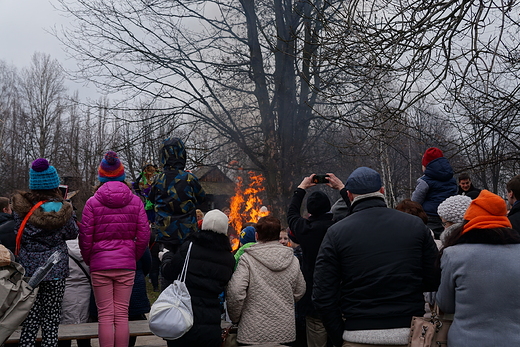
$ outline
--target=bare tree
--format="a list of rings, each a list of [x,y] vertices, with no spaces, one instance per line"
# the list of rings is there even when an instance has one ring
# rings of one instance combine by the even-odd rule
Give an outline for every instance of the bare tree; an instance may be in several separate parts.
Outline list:
[[[28,160],[25,148],[26,139],[18,133],[25,129],[24,118],[25,114],[22,107],[21,101],[21,97],[18,84],[18,74],[15,68],[7,65],[0,60],[0,163],[0,172],[4,178],[0,183],[0,188],[4,196],[8,194],[16,187],[21,187],[26,182],[27,172],[20,172],[20,167],[25,165],[27,167]]]
[[[65,107],[63,98],[65,93],[64,80],[64,73],[59,63],[48,55],[39,53],[35,53],[32,57],[31,66],[22,71],[22,79],[21,83],[22,97],[27,108],[26,113],[26,121],[27,131],[25,135],[32,141],[33,145],[27,148],[34,158],[53,158],[58,153],[58,149],[60,145],[59,136],[62,126],[62,117]]]
[[[137,96],[161,102],[160,111],[153,121],[160,123],[171,117],[183,118],[178,122],[200,121],[218,134],[220,141],[214,145],[233,144],[247,159],[247,165],[265,175],[269,202],[275,209],[281,210],[285,207],[284,199],[292,192],[295,177],[300,177],[310,137],[321,133],[312,131],[316,123],[323,120],[311,110],[319,100],[316,92],[326,87],[325,83],[331,83],[331,72],[325,81],[326,72],[316,52],[319,48],[317,37],[328,17],[333,15],[331,3],[319,1],[288,1],[284,0],[264,1],[242,0],[178,1],[146,1],[132,0],[120,2],[102,0],[92,1],[83,0],[72,2],[60,0],[63,9],[74,18],[76,29],[62,34],[61,38],[74,56],[82,61],[78,75],[109,91],[126,91],[131,99]],[[338,7],[344,2],[336,1]]]

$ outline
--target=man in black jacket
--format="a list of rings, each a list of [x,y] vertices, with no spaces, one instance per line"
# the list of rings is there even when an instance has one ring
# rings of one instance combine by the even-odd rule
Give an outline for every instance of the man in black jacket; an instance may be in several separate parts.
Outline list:
[[[420,218],[386,207],[380,175],[375,171],[366,167],[360,167],[351,174],[346,183],[349,199],[352,203],[351,214],[328,229],[320,248],[315,267],[313,295],[313,302],[335,346],[368,346],[372,347],[389,345],[406,346],[412,316],[422,316],[424,312],[424,303],[423,292],[436,290],[439,282],[439,274],[434,265],[438,252],[430,232]]]
[[[307,346],[312,347],[326,346],[327,342],[327,334],[323,325],[313,306],[311,299],[313,284],[314,267],[319,248],[327,230],[333,223],[333,215],[330,211],[331,207],[330,201],[327,195],[320,191],[314,191],[308,196],[306,205],[309,218],[303,218],[300,213],[301,206],[306,194],[306,189],[316,185],[313,181],[315,174],[304,178],[295,191],[288,210],[287,217],[289,228],[293,235],[292,239],[301,246],[302,252],[302,270],[306,283],[306,292],[303,298],[296,304],[298,313],[305,317],[306,327]],[[327,185],[341,191],[345,195],[344,185],[334,174],[329,173]]]
[[[5,197],[0,197],[0,243],[10,250],[11,252],[15,253],[16,238],[15,223],[14,219],[10,205],[10,200]]]
[[[520,175],[516,175],[506,184],[507,194],[507,200],[511,207],[508,214],[508,218],[512,225],[513,229],[520,233],[520,199],[519,201],[520,195]]]
[[[458,195],[465,195],[471,198],[471,199],[475,199],[480,194],[481,190],[473,186],[470,176],[466,173],[461,173],[458,177],[458,184],[459,186],[458,191]]]

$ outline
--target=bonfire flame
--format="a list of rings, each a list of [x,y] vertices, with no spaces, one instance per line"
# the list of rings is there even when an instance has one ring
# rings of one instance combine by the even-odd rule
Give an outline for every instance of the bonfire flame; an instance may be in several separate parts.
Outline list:
[[[243,225],[247,222],[257,223],[258,219],[269,214],[267,207],[263,205],[259,192],[260,193],[266,190],[263,186],[265,179],[260,173],[256,175],[253,171],[248,172],[250,184],[244,188],[244,181],[242,177],[238,177],[238,181],[235,188],[235,195],[231,198],[230,205],[230,209],[231,211],[229,217],[231,226],[238,232],[242,231]]]
[[[232,237],[234,238],[230,239],[230,243],[231,245],[232,251],[236,251],[239,247],[239,243],[240,241],[238,237]]]

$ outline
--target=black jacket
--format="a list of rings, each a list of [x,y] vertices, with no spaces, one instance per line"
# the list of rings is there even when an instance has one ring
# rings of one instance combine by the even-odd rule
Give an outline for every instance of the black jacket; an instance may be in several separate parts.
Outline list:
[[[508,214],[508,218],[512,225],[513,229],[520,233],[520,202],[516,202],[512,207]]]
[[[437,290],[440,274],[435,268],[435,262],[438,252],[430,232],[419,217],[388,208],[383,199],[378,196],[355,201],[352,206],[352,214],[330,227],[322,243],[316,263],[314,279],[313,302],[334,344],[341,346],[343,330],[352,330],[387,329],[409,327],[412,316],[422,316],[424,312],[424,303],[423,292]]]
[[[210,231],[200,231],[190,235],[183,244],[178,252],[174,253],[170,252],[164,253],[161,270],[164,277],[171,281],[175,280],[181,272],[190,242],[193,243],[190,256],[186,278],[186,285],[190,293],[194,317],[194,325],[186,334],[175,341],[180,345],[202,347],[221,346],[221,311],[219,297],[232,276],[235,262],[227,236]]]
[[[473,199],[477,198],[481,191],[481,189],[479,189],[473,186],[473,184],[470,184],[470,187],[468,191],[464,191],[459,185],[458,191],[458,195],[465,195]]]
[[[11,252],[15,253],[16,241],[16,234],[14,216],[11,214],[0,212],[0,243],[10,250]]]
[[[146,277],[150,271],[151,265],[151,254],[149,249],[147,248],[144,253],[142,257],[137,261],[133,287],[131,296],[129,304],[129,317],[132,319],[136,319],[140,316],[146,313],[150,312],[150,303],[147,295],[146,284]]]
[[[288,225],[291,231],[294,235],[296,239],[295,241],[300,244],[302,252],[301,265],[303,275],[306,282],[306,292],[303,298],[296,304],[302,309],[298,311],[303,315],[315,315],[315,310],[312,304],[311,297],[313,285],[313,279],[315,263],[319,248],[328,228],[335,223],[332,220],[333,214],[327,213],[316,216],[312,215],[307,219],[301,217],[300,212],[301,206],[306,193],[304,189],[298,188],[294,193],[292,200],[289,207],[287,215]]]

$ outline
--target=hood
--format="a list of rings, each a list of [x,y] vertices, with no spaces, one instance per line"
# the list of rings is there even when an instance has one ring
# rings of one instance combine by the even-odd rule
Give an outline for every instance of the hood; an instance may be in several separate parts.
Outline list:
[[[121,208],[127,205],[132,200],[133,194],[129,187],[128,187],[126,183],[118,181],[110,181],[103,184],[96,192],[94,196],[100,203],[107,207],[112,208]]]
[[[41,208],[37,208],[28,219],[28,223],[29,223],[38,228],[45,230],[54,230],[63,227],[73,215],[73,209],[71,204],[65,201],[61,200],[62,204],[61,209],[57,212],[44,212]],[[13,203],[12,207],[13,211],[17,213],[20,218],[23,219],[34,205],[34,203],[28,200],[29,193],[14,194],[12,199]],[[55,198],[53,201],[57,201]]]
[[[453,176],[453,170],[447,159],[444,157],[440,157],[430,162],[426,168],[424,172],[425,175],[433,179],[444,182],[445,181],[449,181]]]
[[[162,165],[165,169],[171,169],[182,170],[185,168],[187,156],[186,155],[185,145],[184,145],[183,141],[178,138],[169,138],[164,140],[162,145],[160,149],[159,158]]]
[[[281,271],[286,269],[291,264],[294,259],[294,254],[292,248],[282,245],[277,241],[269,241],[271,242],[257,243],[246,249],[245,252],[271,271]]]

